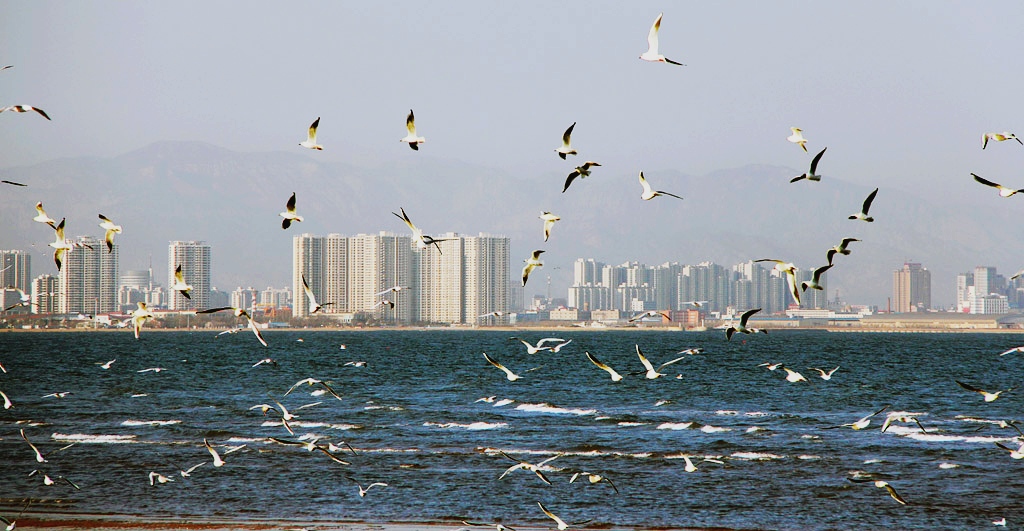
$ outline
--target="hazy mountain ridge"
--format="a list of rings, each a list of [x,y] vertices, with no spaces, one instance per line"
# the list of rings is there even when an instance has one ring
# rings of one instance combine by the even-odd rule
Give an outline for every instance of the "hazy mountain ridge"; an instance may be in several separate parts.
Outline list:
[[[28,188],[5,187],[0,198],[0,219],[7,228],[0,236],[0,248],[39,249],[32,274],[56,273],[46,244],[53,239],[50,229],[32,221],[35,201],[42,201],[52,218],[68,217],[66,234],[103,236],[96,215],[101,212],[126,228],[116,241],[121,245],[121,270],[145,268],[151,254],[157,282],[166,283],[166,253],[169,240],[205,240],[213,247],[213,284],[222,289],[290,285],[292,236],[299,234],[408,232],[391,213],[403,206],[416,224],[429,234],[445,232],[507,234],[513,241],[513,269],[533,249],[546,249],[546,267],[527,293],[543,292],[544,277],[551,275],[559,297],[571,280],[571,262],[580,256],[614,264],[634,259],[651,265],[672,261],[691,264],[709,260],[726,266],[756,258],[781,258],[806,268],[825,265],[825,251],[846,235],[864,239],[851,245],[854,254],[839,258],[828,279],[831,297],[838,288],[846,300],[883,305],[891,292],[892,271],[910,258],[933,271],[933,304],[950,304],[953,299],[953,274],[980,265],[995,265],[1008,276],[1023,264],[1024,235],[998,229],[1012,226],[1022,210],[1017,200],[958,192],[976,189],[952,182],[948,204],[935,204],[911,193],[885,187],[884,179],[858,178],[856,183],[826,174],[821,182],[787,182],[802,171],[773,166],[746,166],[695,176],[672,170],[644,170],[653,187],[682,195],[683,201],[664,196],[644,203],[636,175],[601,166],[561,194],[564,178],[577,162],[553,161],[549,174],[520,178],[495,169],[423,157],[395,157],[391,162],[364,168],[293,152],[240,153],[199,142],[161,142],[109,159],[57,159],[39,165],[1,169],[2,178],[28,184]],[[307,219],[284,232],[278,215],[291,192],[297,192],[298,212]],[[882,186],[870,213],[878,220],[871,224],[847,220],[875,186]],[[544,244],[538,215],[547,209],[563,217]]]

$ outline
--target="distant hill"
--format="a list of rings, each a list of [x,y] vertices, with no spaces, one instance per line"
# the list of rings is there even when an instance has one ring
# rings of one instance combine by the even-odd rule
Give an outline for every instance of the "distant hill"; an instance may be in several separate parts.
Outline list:
[[[29,184],[28,188],[0,187],[0,248],[38,249],[32,274],[56,273],[46,245],[52,238],[52,230],[31,220],[38,200],[54,218],[67,217],[67,235],[102,234],[96,214],[103,213],[125,228],[119,239],[122,271],[145,268],[151,255],[157,282],[166,283],[167,247],[169,240],[206,240],[213,248],[213,284],[221,289],[290,285],[292,236],[299,234],[406,232],[406,226],[390,213],[404,207],[415,223],[429,234],[446,232],[503,234],[513,238],[513,270],[534,249],[546,249],[545,266],[527,288],[527,295],[544,292],[546,276],[552,276],[553,296],[564,296],[576,257],[593,258],[613,265],[633,259],[652,265],[670,261],[692,264],[708,260],[727,265],[758,258],[781,258],[806,268],[825,264],[825,251],[845,236],[862,238],[828,275],[830,298],[837,288],[846,301],[884,305],[891,293],[892,271],[909,258],[932,270],[933,305],[953,303],[955,274],[978,265],[992,265],[1008,276],[1024,265],[1024,231],[1015,230],[1024,212],[1024,202],[979,192],[973,182],[936,184],[950,188],[944,201],[887,187],[884,176],[865,176],[854,181],[826,175],[821,182],[787,182],[803,170],[751,165],[694,177],[678,171],[643,168],[652,186],[684,196],[684,200],[663,197],[641,202],[637,175],[599,167],[561,194],[565,173],[515,177],[497,169],[423,157],[384,161],[367,168],[319,160],[310,154],[283,152],[242,153],[199,142],[162,142],[112,158],[58,159],[31,166],[0,169],[0,178]],[[307,220],[282,231],[279,216],[290,193],[297,192],[298,211]],[[877,221],[871,224],[847,220],[876,185],[882,188],[871,210]],[[545,245],[538,215],[546,209],[562,216]]]

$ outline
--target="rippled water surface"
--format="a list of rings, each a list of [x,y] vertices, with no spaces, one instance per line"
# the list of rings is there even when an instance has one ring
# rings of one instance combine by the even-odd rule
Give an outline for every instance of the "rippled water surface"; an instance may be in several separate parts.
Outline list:
[[[126,514],[385,521],[471,520],[549,526],[538,501],[570,523],[589,519],[587,526],[809,529],[985,528],[1004,516],[1012,526],[1024,522],[1024,462],[994,444],[1018,447],[1017,432],[994,422],[1024,417],[1024,390],[1010,391],[991,403],[955,384],[956,379],[993,391],[1024,384],[1022,354],[997,355],[1024,342],[1017,335],[782,332],[725,342],[723,333],[591,332],[569,330],[549,333],[519,332],[530,341],[553,335],[573,342],[557,353],[530,354],[505,331],[268,332],[266,349],[247,333],[217,337],[215,332],[145,332],[137,342],[130,333],[0,333],[0,388],[15,406],[0,412],[0,494],[9,512],[31,497],[38,510]],[[666,377],[645,380],[634,348],[637,343],[656,366],[690,346],[706,350],[665,368]],[[497,478],[514,463],[497,451],[533,463],[558,455],[542,470],[550,485],[525,469]],[[272,442],[269,437],[343,447],[335,455],[351,464],[340,465],[321,452]],[[914,412],[928,433],[911,423],[894,423],[884,434],[879,429],[888,411]],[[911,504],[902,506],[873,484],[847,481],[855,476],[886,480]],[[275,410],[265,415],[251,406],[279,403],[296,416],[288,433]],[[886,405],[892,406],[863,430],[823,428],[854,422]],[[765,362],[781,362],[805,375],[807,382],[789,383],[784,372],[757,366]],[[286,396],[290,386],[307,377],[329,382],[341,400],[305,383]],[[619,383],[586,359],[587,350],[625,376]],[[522,377],[512,383],[481,356],[484,351]],[[576,471],[600,474],[613,482],[568,481]],[[214,468],[204,438],[219,452],[226,464]],[[360,498],[357,483],[386,482]],[[808,368],[839,369],[828,382]],[[19,429],[48,460],[39,464]],[[150,486],[151,471],[175,480]],[[696,464],[697,472],[685,472],[684,454]],[[178,472],[206,461],[187,478]],[[278,363],[251,366],[267,356]],[[98,364],[117,359],[106,371]]]

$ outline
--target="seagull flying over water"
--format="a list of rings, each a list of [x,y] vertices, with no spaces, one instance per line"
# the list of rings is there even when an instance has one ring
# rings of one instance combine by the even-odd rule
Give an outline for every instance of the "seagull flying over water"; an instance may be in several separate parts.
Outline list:
[[[731,340],[731,337],[737,332],[745,334],[750,334],[760,332],[767,334],[767,330],[763,330],[761,329],[748,327],[747,323],[750,317],[761,310],[761,308],[757,308],[755,309],[751,309],[743,313],[738,324],[733,324],[726,329],[726,334],[727,340]]]
[[[591,173],[590,168],[596,166],[602,166],[599,163],[591,161],[586,161],[581,166],[577,166],[567,177],[564,185],[562,193],[566,191],[572,182],[578,177],[582,179],[590,175]]]
[[[303,141],[299,145],[310,149],[321,150],[324,148],[316,143],[316,137],[318,125],[319,125],[320,117],[318,117],[311,125],[308,130],[307,140]]]
[[[137,309],[132,312],[131,322],[133,326],[135,338],[138,339],[143,325],[147,320],[156,317],[152,312],[148,310],[146,303],[141,301],[137,303]]]
[[[282,221],[282,229],[288,229],[293,221],[296,222],[302,222],[304,218],[296,213],[296,194],[294,191],[286,203],[286,211],[278,214],[284,218]]]
[[[46,223],[56,230],[56,220],[48,216],[44,210],[41,202],[38,202],[35,208],[37,212],[37,216],[34,217],[33,220],[42,223]]]
[[[538,217],[544,221],[543,229],[544,237],[544,241],[547,242],[549,238],[551,229],[556,221],[558,221],[562,218],[550,212],[545,211]]]
[[[66,218],[62,218],[61,222],[55,227],[55,240],[47,245],[54,247],[54,261],[59,272],[61,269],[63,259],[67,251],[73,249],[74,245],[66,241],[64,228]]]
[[[544,266],[540,259],[540,254],[544,253],[544,250],[534,250],[529,259],[525,260],[526,264],[523,268],[522,273],[522,283],[525,287],[530,274],[535,268]]]
[[[561,159],[566,160],[566,155],[577,155],[577,151],[571,148],[571,135],[576,122],[575,122],[566,129],[562,136],[562,146],[555,150]]]
[[[896,422],[908,423],[912,422],[916,423],[923,433],[928,433],[927,431],[917,418],[916,414],[907,414],[903,412],[893,412],[888,414],[886,419],[883,424],[881,432],[886,432],[890,425]]]
[[[17,307],[27,306],[31,306],[35,305],[31,301],[31,295],[26,293],[22,289],[10,286],[5,289],[12,289],[18,292],[19,296],[19,301],[3,309],[4,313],[5,312]]]
[[[304,292],[309,301],[308,306],[310,314],[314,314],[323,309],[325,306],[334,304],[333,302],[329,302],[321,304],[318,304],[314,294],[303,275],[299,275],[302,280]]]
[[[511,337],[510,340],[517,340],[521,342],[527,349],[528,354],[536,354],[539,352],[552,349],[552,347],[547,346],[543,346],[543,341],[539,343],[535,346],[523,339],[518,337]]]
[[[346,478],[356,483],[358,488],[360,498],[361,497],[365,497],[369,490],[375,486],[384,487],[388,486],[388,484],[383,482],[376,482],[369,484],[365,489],[354,479],[350,477],[346,476]]]
[[[849,255],[852,252],[847,248],[850,243],[861,240],[856,238],[846,237],[841,240],[840,244],[829,249],[826,254],[828,264],[832,265],[835,254]]]
[[[1024,189],[1014,189],[1005,187],[997,183],[990,181],[979,176],[977,174],[971,173],[971,174],[976,181],[987,186],[992,187],[997,189],[1001,197],[1010,197],[1018,193],[1024,192]]]
[[[0,396],[3,400],[3,406],[5,410],[11,409],[13,406],[13,404],[7,395],[1,391],[0,392]]]
[[[484,358],[492,365],[502,371],[506,374],[506,378],[510,381],[515,381],[521,378],[520,376],[514,373],[500,363],[490,357],[485,353],[483,353]]]
[[[873,217],[868,216],[868,212],[873,201],[879,189],[877,188],[871,192],[863,202],[861,211],[849,216],[848,219],[855,220],[862,220],[866,222],[872,222],[874,221]]]
[[[1018,347],[1012,348],[1001,353],[1000,356],[1005,356],[1005,355],[1017,352],[1024,352],[1024,346],[1020,346]]]
[[[659,53],[659,37],[658,35],[663,15],[663,13],[659,13],[650,30],[647,38],[648,44],[648,50],[639,56],[640,59],[651,62],[662,62],[682,66],[686,65],[669,59]]]
[[[1024,143],[1015,134],[1005,131],[1002,133],[989,132],[982,135],[982,147],[983,151],[987,147],[987,143],[991,140],[999,141],[1000,142],[1012,139],[1017,141],[1023,145]]]
[[[570,527],[570,525],[574,527],[580,525],[584,524],[590,521],[590,519],[578,522],[574,522],[571,524],[567,523],[562,519],[547,509],[541,502],[537,502],[542,511],[550,518],[556,522],[559,531],[564,531]]]
[[[819,161],[827,148],[827,147],[821,150],[812,160],[809,171],[801,175],[791,179],[790,183],[793,183],[803,179],[806,179],[810,181],[821,181],[821,175],[816,173],[816,169]]]
[[[561,456],[563,454],[557,454],[536,464],[532,464],[515,458],[502,451],[498,452],[503,456],[517,463],[504,471],[498,478],[499,480],[503,479],[506,475],[515,470],[521,469],[533,472],[546,484],[551,485],[550,481],[542,472],[542,467],[549,462]]]
[[[887,405],[871,414],[864,417],[853,423],[844,424],[822,428],[823,429],[834,429],[844,427],[849,427],[854,430],[861,430],[870,425],[870,419],[875,416],[883,412],[890,407]]]
[[[797,144],[806,152],[807,152],[806,144],[807,140],[803,137],[802,133],[802,129],[795,127],[791,127],[792,134],[786,139],[790,142]]]
[[[586,477],[590,484],[595,484],[603,481],[608,483],[613,489],[616,494],[620,493],[614,483],[608,478],[602,475],[588,472],[576,472],[570,477],[569,483],[573,483],[578,477]]]
[[[211,454],[213,458],[213,467],[222,467],[225,463],[217,451],[217,450],[212,447],[204,437],[203,442],[205,447]]]
[[[967,390],[979,393],[983,396],[985,402],[991,402],[997,399],[1002,393],[1013,391],[1016,387],[1003,390],[992,393],[957,380],[955,381],[958,385]]]
[[[27,105],[12,105],[14,106],[0,107],[0,113],[7,111],[14,111],[20,113],[30,112],[32,111],[36,112],[48,120],[51,120],[49,116],[41,109]]]
[[[612,381],[615,382],[621,381],[623,377],[616,371],[611,367],[605,364],[599,360],[594,356],[588,352],[585,353],[587,357],[594,365],[603,370],[607,372],[610,376]]]
[[[683,199],[683,197],[667,192],[658,190],[658,191],[653,190],[649,183],[645,178],[643,172],[641,171],[638,178],[643,189],[641,197],[642,200],[649,200],[661,195],[673,197],[680,199]]]
[[[891,497],[899,503],[907,506],[908,502],[902,498],[890,484],[884,481],[867,479],[851,478],[847,478],[849,481],[857,483],[873,483],[877,487],[886,489]]]
[[[424,248],[433,245],[437,248],[438,252],[442,253],[438,242],[449,240],[447,239],[436,239],[424,234],[422,230],[415,226],[404,210],[404,208],[400,208],[402,215],[392,212],[393,215],[404,221],[413,233],[412,238],[415,241],[418,248]]]
[[[814,269],[812,275],[812,279],[810,282],[806,281],[801,282],[801,287],[804,292],[809,288],[812,289],[821,290],[825,289],[820,284],[820,279],[821,275],[834,266],[832,263],[827,265]]]
[[[630,323],[643,319],[647,317],[652,317],[659,316],[663,317],[669,321],[672,321],[671,317],[665,312],[660,312],[656,310],[649,310],[633,317],[627,320]]]
[[[104,240],[108,249],[108,253],[112,252],[114,235],[122,233],[122,227],[113,223],[110,219],[99,213],[98,217],[103,221],[98,225],[105,230]]]
[[[829,380],[833,377],[831,376],[841,367],[837,366],[837,367],[827,372],[822,369],[818,368],[810,368],[807,370],[814,370],[820,373],[820,377],[824,380]]]
[[[268,345],[252,317],[243,309],[234,307],[220,307],[196,311],[196,313],[199,314],[213,313],[226,310],[231,311],[237,317],[246,317],[248,328],[253,331],[254,334],[260,343],[265,347]]]
[[[638,345],[634,345],[640,361],[646,369],[645,376],[648,379],[655,379],[666,374],[659,372],[665,367],[685,359],[685,356],[679,357],[661,364],[656,370],[651,363],[642,353]]]
[[[408,143],[409,147],[414,150],[418,150],[418,144],[425,142],[425,138],[416,135],[416,130],[414,114],[411,108],[406,120],[407,136],[399,141]]]
[[[319,384],[321,386],[333,396],[339,400],[342,400],[342,397],[336,393],[334,389],[327,383],[321,380],[313,378],[305,378],[293,384],[285,394],[286,397],[289,394],[295,389],[303,384],[309,385],[310,386]]]
[[[795,264],[776,259],[758,259],[753,262],[773,262],[776,264],[773,269],[785,273],[790,292],[797,304],[800,304],[800,292],[796,283],[795,271],[796,269]]]
[[[171,290],[178,292],[187,299],[191,300],[190,291],[194,288],[185,281],[182,270],[182,266],[178,264],[175,269],[174,278],[174,283],[171,287]]]

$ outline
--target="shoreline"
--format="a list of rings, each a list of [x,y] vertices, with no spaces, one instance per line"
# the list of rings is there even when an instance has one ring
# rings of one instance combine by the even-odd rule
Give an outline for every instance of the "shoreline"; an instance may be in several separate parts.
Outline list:
[[[507,332],[557,332],[569,331],[592,332],[664,332],[698,334],[706,332],[719,332],[724,334],[724,330],[713,329],[701,330],[689,330],[672,326],[616,327],[589,327],[550,325],[536,326],[438,327],[424,326],[354,327],[322,327],[310,328],[286,327],[262,329],[262,333],[272,335],[277,332],[305,333],[336,332],[366,333],[396,331],[415,332],[469,332],[484,331]],[[924,327],[878,328],[860,327],[779,327],[766,329],[773,333],[823,332],[834,333],[954,333],[975,334],[980,333],[1003,334],[1024,334],[1024,328],[946,328]],[[0,328],[0,333],[132,333],[132,329],[102,328]],[[223,331],[223,328],[144,328],[143,335],[154,333],[187,332],[209,333]]]

